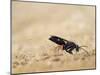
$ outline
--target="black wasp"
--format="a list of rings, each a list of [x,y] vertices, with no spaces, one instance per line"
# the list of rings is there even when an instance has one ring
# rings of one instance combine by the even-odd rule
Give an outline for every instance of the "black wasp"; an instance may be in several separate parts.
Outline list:
[[[66,40],[57,36],[52,36],[48,39],[61,46],[62,46],[62,49],[71,54],[73,54],[73,52],[71,51],[76,50],[76,52],[79,52],[80,49],[83,49],[89,56],[89,53],[83,48],[81,47],[88,47],[86,46],[80,46],[75,43],[71,41]]]

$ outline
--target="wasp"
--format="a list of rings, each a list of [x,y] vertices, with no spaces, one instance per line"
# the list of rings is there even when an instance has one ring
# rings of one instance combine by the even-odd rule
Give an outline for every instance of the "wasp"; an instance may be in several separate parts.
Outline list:
[[[86,46],[80,46],[77,44],[71,41],[69,41],[65,39],[61,38],[57,36],[52,36],[48,39],[55,43],[59,45],[60,46],[62,46],[62,50],[64,50],[70,54],[73,54],[73,52],[71,51],[76,50],[76,52],[79,52],[80,49],[84,50],[89,56],[88,50],[87,52],[84,48],[81,47],[88,47]]]

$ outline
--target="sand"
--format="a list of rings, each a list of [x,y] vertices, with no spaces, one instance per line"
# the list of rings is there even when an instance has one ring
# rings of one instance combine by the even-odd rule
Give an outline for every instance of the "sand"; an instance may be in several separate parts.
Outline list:
[[[13,1],[12,4],[12,72],[14,73],[18,73],[37,72],[58,71],[70,70],[95,69],[96,67],[95,62],[95,7],[93,6],[85,6],[71,5],[55,4],[41,3],[27,2],[23,2]],[[72,55],[66,52],[60,48],[59,52],[57,52],[56,48],[58,45],[50,41],[49,38],[51,35],[55,35],[66,39],[74,42],[80,46],[84,45],[89,47],[85,48],[89,53],[91,55],[87,55],[84,51],[80,50],[77,54],[75,51],[73,55]]]

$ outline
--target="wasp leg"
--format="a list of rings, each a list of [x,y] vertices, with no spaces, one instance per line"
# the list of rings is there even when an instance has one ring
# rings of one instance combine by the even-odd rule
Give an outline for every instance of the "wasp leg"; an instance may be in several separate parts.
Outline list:
[[[68,51],[68,53],[73,54],[72,51]]]
[[[64,46],[60,45],[55,48],[55,53],[56,55],[60,55],[59,49],[60,50],[61,49],[62,51],[63,47]]]
[[[67,52],[71,54],[73,54],[72,51],[73,50],[76,48],[73,46],[71,46],[68,50]]]
[[[70,51],[64,50],[67,52],[71,54],[73,54],[72,51]]]

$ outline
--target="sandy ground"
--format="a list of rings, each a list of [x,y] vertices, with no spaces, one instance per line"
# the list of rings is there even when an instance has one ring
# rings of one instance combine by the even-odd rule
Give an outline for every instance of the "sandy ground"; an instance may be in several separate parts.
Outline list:
[[[95,67],[95,7],[93,6],[78,6],[72,5],[52,4],[39,3],[25,2],[19,2],[13,1],[12,4],[12,72],[15,73],[37,72],[57,71],[68,70],[88,69],[94,69]],[[81,46],[82,45],[88,46],[88,48],[84,48],[91,54],[89,55],[87,55],[84,51],[80,50],[78,53],[74,52],[74,55],[67,53],[63,50],[61,48],[59,53],[57,52],[56,51],[57,44],[54,43],[47,39],[52,35],[54,35],[65,38],[66,39],[74,42]]]

